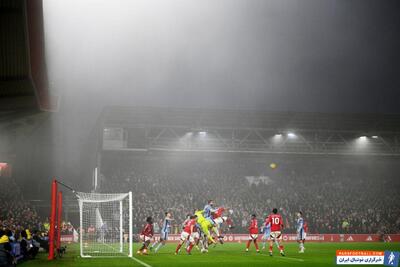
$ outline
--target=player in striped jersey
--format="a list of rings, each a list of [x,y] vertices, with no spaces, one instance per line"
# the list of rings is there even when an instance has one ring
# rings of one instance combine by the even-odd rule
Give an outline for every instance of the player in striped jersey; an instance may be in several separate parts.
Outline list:
[[[302,216],[302,212],[300,211],[295,215],[297,216],[296,227],[297,237],[297,241],[299,244],[299,253],[304,253],[305,248],[304,245],[305,238],[304,225],[304,220]]]
[[[208,200],[207,205],[205,205],[204,210],[203,216],[213,224],[211,225],[215,225],[215,222],[212,217],[212,214],[216,212],[218,210],[214,208],[214,201],[212,200]]]
[[[161,247],[165,245],[166,241],[168,240],[168,236],[170,232],[171,227],[171,223],[173,220],[172,215],[170,212],[166,212],[160,232],[160,237],[159,241],[155,241],[152,245],[150,249],[152,250],[155,246],[155,248],[154,252],[157,253],[157,252]]]
[[[266,244],[267,240],[270,240],[271,226],[271,224],[267,221],[268,217],[267,217],[264,222],[263,228],[262,230],[263,234],[262,239],[263,243],[261,244],[263,245],[262,247],[263,251],[266,247]]]

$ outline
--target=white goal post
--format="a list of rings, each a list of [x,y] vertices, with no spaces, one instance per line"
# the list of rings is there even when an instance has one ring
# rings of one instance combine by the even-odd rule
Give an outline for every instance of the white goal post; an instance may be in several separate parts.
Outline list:
[[[80,218],[80,251],[81,257],[133,257],[132,204],[132,192],[119,194],[86,193],[80,192],[76,192],[78,197]]]

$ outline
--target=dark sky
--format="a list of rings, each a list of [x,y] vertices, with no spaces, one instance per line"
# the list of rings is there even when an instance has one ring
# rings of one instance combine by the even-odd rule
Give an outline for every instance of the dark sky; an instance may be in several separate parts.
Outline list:
[[[63,96],[63,108],[83,110],[110,105],[132,105],[217,108],[288,111],[389,113],[400,113],[400,1],[383,0],[239,0],[159,0],[116,1],[92,0],[82,1],[44,0],[47,56],[52,89]]]

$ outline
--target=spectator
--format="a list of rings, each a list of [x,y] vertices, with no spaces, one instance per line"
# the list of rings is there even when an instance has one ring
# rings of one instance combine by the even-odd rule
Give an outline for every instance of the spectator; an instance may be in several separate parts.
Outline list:
[[[34,259],[36,256],[38,252],[39,248],[32,243],[32,240],[28,240],[28,236],[26,231],[21,231],[21,238],[20,245],[21,253],[23,257],[23,261],[24,260]]]
[[[0,229],[0,267],[9,267],[14,266],[13,261],[14,261],[11,253],[12,249],[10,244],[9,239],[5,231],[4,231]]]
[[[43,239],[40,234],[39,231],[35,230],[33,233],[32,238],[32,240],[36,242],[38,245],[35,246],[39,247],[43,248],[47,253],[49,250],[49,245],[48,240]]]

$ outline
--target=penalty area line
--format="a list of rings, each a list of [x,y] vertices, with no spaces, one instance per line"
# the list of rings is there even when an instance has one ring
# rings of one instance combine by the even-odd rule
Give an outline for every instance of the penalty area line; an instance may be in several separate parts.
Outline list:
[[[131,257],[131,259],[146,267],[152,267],[152,266],[134,257]]]

